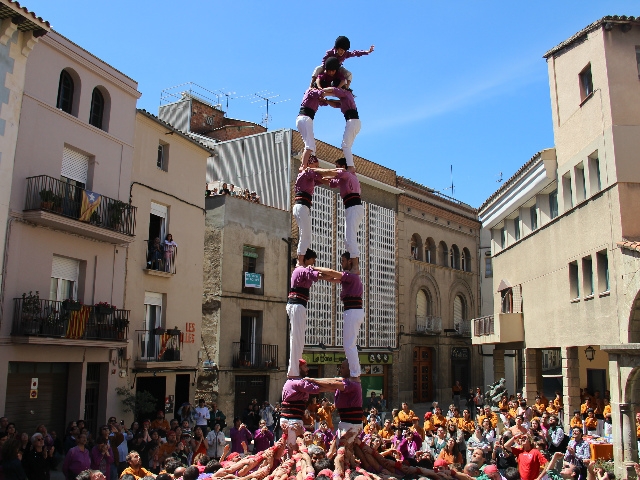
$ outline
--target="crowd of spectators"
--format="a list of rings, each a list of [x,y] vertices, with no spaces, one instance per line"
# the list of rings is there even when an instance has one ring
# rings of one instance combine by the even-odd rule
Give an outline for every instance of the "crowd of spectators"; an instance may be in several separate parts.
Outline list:
[[[232,184],[223,183],[218,189],[212,186],[207,185],[205,196],[208,197],[219,195],[227,195],[243,199],[249,201],[253,203],[261,203],[260,198],[255,191],[251,191],[247,188],[243,189],[242,187],[236,187]]]
[[[304,424],[297,432],[297,452],[288,450],[280,423],[280,405],[254,400],[228,425],[225,414],[213,403],[208,407],[202,399],[195,406],[187,402],[178,408],[170,421],[160,409],[155,418],[132,423],[129,428],[113,417],[95,432],[88,431],[84,421],[71,422],[62,438],[41,424],[34,433],[18,433],[16,426],[5,417],[0,418],[1,476],[7,480],[51,480],[51,471],[59,468],[68,480],[127,480],[219,478],[272,479],[285,480],[293,475],[298,480],[355,480],[382,480],[390,478],[419,478],[477,480],[557,480],[561,479],[614,480],[614,475],[592,461],[585,435],[607,434],[611,422],[607,391],[601,399],[598,391],[591,395],[585,391],[581,408],[572,417],[569,429],[563,429],[560,417],[563,407],[560,395],[550,401],[540,394],[532,407],[519,395],[503,397],[497,409],[476,405],[475,396],[466,402],[469,406],[460,410],[460,397],[444,412],[436,401],[420,419],[407,403],[387,413],[385,398],[374,394],[367,399],[363,413],[364,429],[354,443],[343,448],[334,427],[336,410],[329,398],[311,397],[305,411]],[[637,426],[640,439],[640,413]]]

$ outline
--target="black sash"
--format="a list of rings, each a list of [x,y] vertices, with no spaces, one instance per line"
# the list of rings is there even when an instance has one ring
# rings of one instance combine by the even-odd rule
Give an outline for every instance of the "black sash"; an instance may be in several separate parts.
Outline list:
[[[347,121],[351,119],[359,119],[358,111],[355,109],[351,109],[344,112],[345,121],[346,120]]]
[[[295,194],[295,204],[301,204],[306,206],[311,209],[312,203],[312,195],[306,192],[300,191],[296,191]]]
[[[299,115],[307,116],[311,118],[313,120],[316,112],[312,109],[308,107],[301,106],[299,111]]]
[[[304,415],[306,405],[306,401],[295,401],[289,402],[283,401],[281,404],[281,417],[289,419],[296,419],[301,420]]]
[[[346,422],[354,424],[362,424],[363,412],[362,407],[348,407],[346,408],[338,408],[339,415],[342,422]]]
[[[361,197],[359,193],[350,193],[343,198],[343,202],[344,206],[345,209],[353,206],[360,205],[362,204]]]
[[[363,302],[362,297],[347,296],[349,297],[344,297],[342,300],[344,308],[344,312],[345,311],[353,309],[363,309]]]

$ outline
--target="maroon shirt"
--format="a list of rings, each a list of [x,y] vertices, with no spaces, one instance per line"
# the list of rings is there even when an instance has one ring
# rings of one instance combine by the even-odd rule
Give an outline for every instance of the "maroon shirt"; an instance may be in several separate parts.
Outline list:
[[[333,96],[340,98],[340,109],[343,114],[350,110],[355,110],[357,109],[355,101],[353,95],[350,91],[339,88],[334,88]]]
[[[304,171],[298,174],[295,184],[295,192],[304,192],[310,195],[313,195],[315,186],[321,184],[322,179],[322,175],[311,169],[305,169]]]
[[[305,93],[300,106],[308,108],[316,112],[320,106],[325,106],[329,104],[322,97],[323,93],[322,90],[309,88]]]
[[[348,272],[342,272],[342,276],[341,283],[342,286],[340,295],[341,301],[346,297],[362,297],[363,291],[363,287],[361,279],[359,275]]]
[[[322,62],[323,66],[329,57],[336,57],[339,61],[341,65],[346,59],[354,57],[358,57],[367,55],[371,52],[364,50],[354,50],[352,51],[348,50],[341,56],[338,55],[337,51],[335,48],[328,50],[323,58]]]
[[[310,288],[312,284],[318,280],[319,272],[312,269],[312,267],[297,266],[293,271],[291,278],[291,288],[300,287],[306,288]]]
[[[340,170],[334,178],[330,180],[330,188],[339,188],[341,197],[344,199],[347,195],[354,193],[360,194],[361,190],[359,182],[355,173],[350,172],[347,170]]]

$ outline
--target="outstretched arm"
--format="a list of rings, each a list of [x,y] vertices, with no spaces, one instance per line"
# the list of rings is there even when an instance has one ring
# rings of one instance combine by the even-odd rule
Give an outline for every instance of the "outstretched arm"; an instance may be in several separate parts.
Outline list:
[[[332,391],[337,389],[342,391],[345,388],[343,383],[342,378],[311,378],[307,380],[317,384],[321,389],[321,391]]]
[[[322,276],[326,278],[324,279],[332,278],[337,279],[341,279],[342,277],[342,273],[332,269],[321,267],[313,266],[313,269],[317,271],[322,274]]]

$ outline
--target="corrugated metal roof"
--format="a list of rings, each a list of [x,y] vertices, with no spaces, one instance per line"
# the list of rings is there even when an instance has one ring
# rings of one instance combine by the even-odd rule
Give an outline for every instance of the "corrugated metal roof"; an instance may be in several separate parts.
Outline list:
[[[632,22],[636,23],[640,23],[640,17],[628,16],[622,16],[615,15],[611,16],[606,16],[594,22],[581,30],[566,40],[562,42],[548,51],[543,56],[543,58],[547,58],[586,36],[589,33],[599,28],[604,24],[610,22],[615,24]]]
[[[23,16],[26,19],[17,25],[18,30],[23,31],[27,31],[43,29],[48,30],[52,28],[49,22],[39,17],[33,12],[29,11],[26,7],[22,7],[19,2],[8,0],[0,0],[0,19],[11,18],[17,15],[16,13]]]
[[[162,120],[156,116],[147,111],[143,109],[137,109],[137,112],[158,123],[187,140],[197,145],[205,150],[210,153],[214,153],[213,148],[197,140],[191,136],[177,129],[170,124]]]

